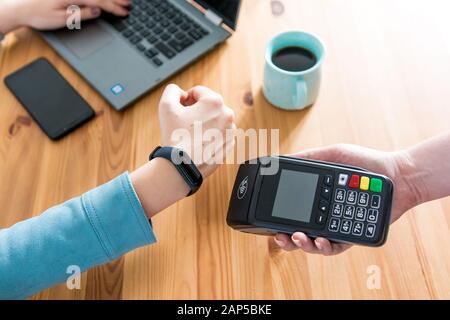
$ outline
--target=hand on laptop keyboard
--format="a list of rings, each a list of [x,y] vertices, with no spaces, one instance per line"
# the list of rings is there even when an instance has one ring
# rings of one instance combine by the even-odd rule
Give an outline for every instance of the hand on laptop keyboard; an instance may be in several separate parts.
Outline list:
[[[169,60],[209,34],[207,30],[174,5],[165,0],[134,0],[129,14],[127,18],[120,19],[109,16],[105,17],[122,36],[127,39],[139,51],[157,67],[164,65],[164,59]]]
[[[80,7],[81,20],[84,20],[96,18],[100,16],[102,10],[118,16],[127,16],[128,10],[131,0],[40,0],[5,0],[0,2],[0,11],[6,14],[10,17],[17,17],[11,20],[11,24],[5,27],[5,30],[0,30],[1,32],[6,33],[15,29],[21,26],[28,26],[36,29],[45,30],[56,29],[65,26],[68,15],[67,10],[71,5],[76,5]]]

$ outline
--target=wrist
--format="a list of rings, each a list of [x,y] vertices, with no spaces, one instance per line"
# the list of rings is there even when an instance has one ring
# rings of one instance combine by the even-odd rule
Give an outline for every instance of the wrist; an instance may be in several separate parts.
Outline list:
[[[191,142],[185,143],[174,143],[168,142],[170,143],[162,144],[162,146],[166,146],[175,148],[180,149],[186,152],[204,179],[208,177],[214,169],[215,166],[207,163],[203,161],[203,157],[202,150],[198,150],[191,146]]]
[[[405,204],[403,210],[405,212],[427,201],[427,188],[423,178],[424,174],[417,166],[414,158],[408,149],[394,153],[395,173],[394,178],[395,188],[396,192]]]
[[[4,1],[0,3],[0,33],[6,34],[22,26],[21,20],[20,20],[19,16],[21,13],[20,4],[15,1]]]
[[[131,180],[147,216],[150,218],[167,208],[178,201],[186,197],[190,190],[187,184],[173,165],[168,160],[161,158],[156,158],[135,171],[130,176]]]

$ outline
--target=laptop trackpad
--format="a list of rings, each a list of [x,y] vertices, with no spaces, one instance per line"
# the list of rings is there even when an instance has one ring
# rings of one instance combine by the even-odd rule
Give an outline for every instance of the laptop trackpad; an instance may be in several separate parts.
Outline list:
[[[114,36],[104,29],[101,25],[96,22],[92,22],[90,23],[84,23],[81,29],[72,31],[66,30],[57,31],[56,35],[63,44],[74,54],[80,59],[83,59],[89,56],[98,50],[104,47],[114,40]]]

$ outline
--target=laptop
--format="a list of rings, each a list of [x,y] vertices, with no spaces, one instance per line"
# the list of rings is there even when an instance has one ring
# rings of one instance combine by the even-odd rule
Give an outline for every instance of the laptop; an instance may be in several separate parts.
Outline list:
[[[184,0],[133,0],[129,16],[125,18],[118,18],[107,14],[94,21],[83,22],[80,30],[63,29],[55,31],[42,32],[44,39],[96,89],[116,110],[124,109],[143,95],[229,38],[236,27],[241,0],[196,0],[191,2]]]

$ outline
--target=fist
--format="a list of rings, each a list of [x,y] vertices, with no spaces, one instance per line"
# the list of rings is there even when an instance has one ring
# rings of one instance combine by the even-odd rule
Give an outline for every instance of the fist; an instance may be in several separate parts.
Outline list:
[[[161,131],[161,140],[162,146],[170,146],[182,149],[188,153],[205,178],[212,174],[235,146],[235,136],[234,132],[236,128],[234,111],[225,104],[221,95],[205,87],[198,86],[186,91],[176,85],[172,84],[167,86],[162,96],[159,106],[159,112]]]

